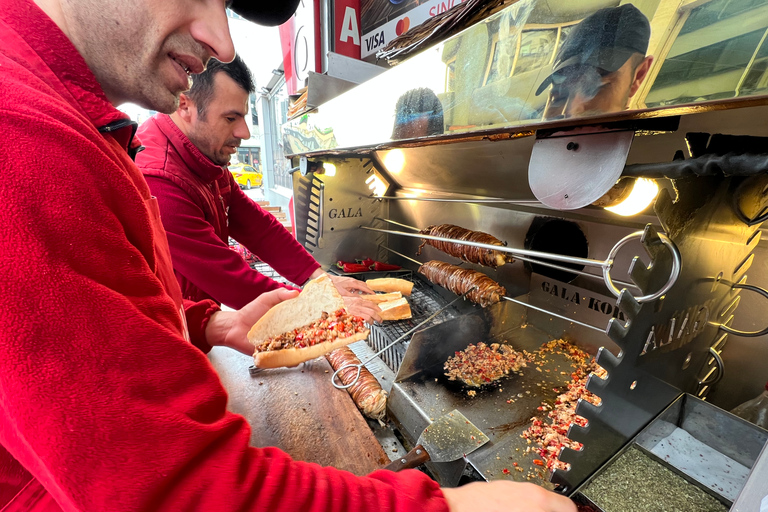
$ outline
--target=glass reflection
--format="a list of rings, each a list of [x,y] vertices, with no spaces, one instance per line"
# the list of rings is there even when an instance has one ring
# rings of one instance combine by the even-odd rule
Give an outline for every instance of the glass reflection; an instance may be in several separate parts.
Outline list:
[[[431,89],[425,87],[409,90],[398,99],[395,109],[395,121],[391,138],[394,140],[420,137],[440,134],[444,132],[443,110],[441,102]]]
[[[630,98],[636,93],[646,76],[653,61],[653,56],[646,56],[650,39],[651,27],[647,17],[631,3],[620,6],[601,9],[587,17],[575,26],[557,53],[552,73],[538,86],[537,95],[549,88],[549,95],[543,118],[548,120],[588,115],[596,115],[624,110],[629,106]]]
[[[743,96],[768,94],[768,0],[634,0],[630,3],[616,0],[521,0],[454,37],[407,60],[370,81],[319,107],[318,111],[290,122],[283,129],[291,148],[327,149],[377,144],[391,140],[413,139],[451,133],[528,125],[547,120],[591,116],[624,110],[683,104]]]

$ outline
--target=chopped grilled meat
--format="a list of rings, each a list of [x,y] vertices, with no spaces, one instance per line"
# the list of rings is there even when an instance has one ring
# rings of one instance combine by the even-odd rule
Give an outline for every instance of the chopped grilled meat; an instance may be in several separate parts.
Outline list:
[[[571,375],[571,381],[566,392],[558,396],[553,406],[543,402],[541,409],[551,409],[548,414],[549,421],[536,417],[532,418],[532,425],[521,435],[538,446],[528,449],[536,452],[543,460],[543,465],[550,470],[558,469],[565,470],[569,469],[569,465],[559,460],[560,451],[565,447],[577,450],[582,449],[582,444],[567,437],[571,424],[576,424],[583,427],[587,425],[586,419],[576,414],[575,409],[580,399],[588,401],[594,405],[600,405],[601,399],[586,389],[586,385],[589,375],[593,373],[601,378],[607,377],[607,372],[595,362],[588,353],[563,340],[554,340],[544,345],[540,351],[542,354],[556,352],[564,355],[572,361],[576,369]]]
[[[256,351],[260,352],[293,348],[304,348],[324,342],[348,337],[365,330],[364,320],[360,317],[350,315],[342,308],[330,315],[324,311],[319,320],[309,325],[280,334],[266,339],[256,347]]]
[[[425,240],[419,248],[418,255],[424,245],[428,244],[450,255],[461,259],[465,261],[495,268],[511,260],[504,252],[449,242],[434,240]],[[456,240],[468,241],[493,245],[503,246],[503,242],[489,234],[477,231],[472,231],[452,224],[431,225],[419,232],[422,234]]]
[[[429,281],[460,295],[474,288],[467,296],[469,300],[484,307],[494,304],[500,301],[507,292],[504,287],[484,274],[474,270],[466,269],[444,262],[433,260],[423,264],[419,270]]]
[[[512,372],[518,371],[522,367],[526,367],[526,359],[524,355],[516,351],[508,345],[496,343],[489,345],[481,342],[476,345],[470,344],[465,350],[455,352],[455,355],[447,360],[444,367],[449,380],[459,380],[470,386],[477,387],[493,382]]]

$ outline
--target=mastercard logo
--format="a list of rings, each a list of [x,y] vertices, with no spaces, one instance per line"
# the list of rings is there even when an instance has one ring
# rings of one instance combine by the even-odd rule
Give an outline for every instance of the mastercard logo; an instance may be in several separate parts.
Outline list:
[[[397,36],[399,36],[408,31],[408,30],[410,26],[410,21],[408,17],[405,17],[397,21],[396,28],[396,32]]]

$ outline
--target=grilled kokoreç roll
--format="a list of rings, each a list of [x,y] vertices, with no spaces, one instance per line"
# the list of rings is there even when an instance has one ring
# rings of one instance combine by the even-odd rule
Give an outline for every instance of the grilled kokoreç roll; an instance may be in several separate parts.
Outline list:
[[[499,302],[506,293],[505,288],[481,272],[463,268],[444,262],[434,260],[424,263],[419,269],[419,273],[423,274],[430,282],[441,286],[458,295],[462,294],[475,287],[467,296],[470,301],[485,307]]]
[[[387,392],[383,390],[375,377],[363,366],[358,381],[347,389],[356,405],[364,415],[372,419],[383,420],[386,414],[386,406]],[[347,364],[357,364],[361,362],[350,348],[344,347],[330,353],[326,357],[335,371]],[[354,379],[357,374],[357,367],[347,367],[337,375],[342,384],[346,385]]]
[[[455,243],[435,240],[425,240],[419,248],[418,255],[424,245],[428,244],[450,255],[468,262],[495,268],[511,260],[504,252]],[[477,231],[472,231],[452,224],[431,225],[419,232],[423,234],[433,236],[493,245],[503,246],[503,242],[489,234]]]

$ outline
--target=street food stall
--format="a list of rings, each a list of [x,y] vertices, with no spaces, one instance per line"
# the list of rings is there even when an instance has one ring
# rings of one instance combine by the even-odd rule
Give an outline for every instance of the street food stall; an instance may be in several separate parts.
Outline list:
[[[738,0],[636,2],[632,9],[648,19],[650,32],[622,110],[569,110],[557,101],[559,55],[574,41],[581,23],[602,9],[619,9],[631,4],[604,0],[582,2],[523,0],[309,112],[294,118],[284,127],[283,142],[292,154],[296,237],[325,268],[336,262],[370,258],[403,267],[375,275],[412,281],[409,302],[413,318],[373,325],[368,339],[352,347],[388,394],[386,414],[391,429],[408,449],[454,410],[479,431],[477,446],[452,461],[428,462],[426,468],[442,486],[495,478],[534,482],[572,497],[585,510],[758,510],[768,491],[765,486],[768,432],[725,411],[758,393],[767,378],[768,349],[764,310],[768,277],[761,227],[768,209],[768,3]],[[366,280],[370,273],[337,271]]]

